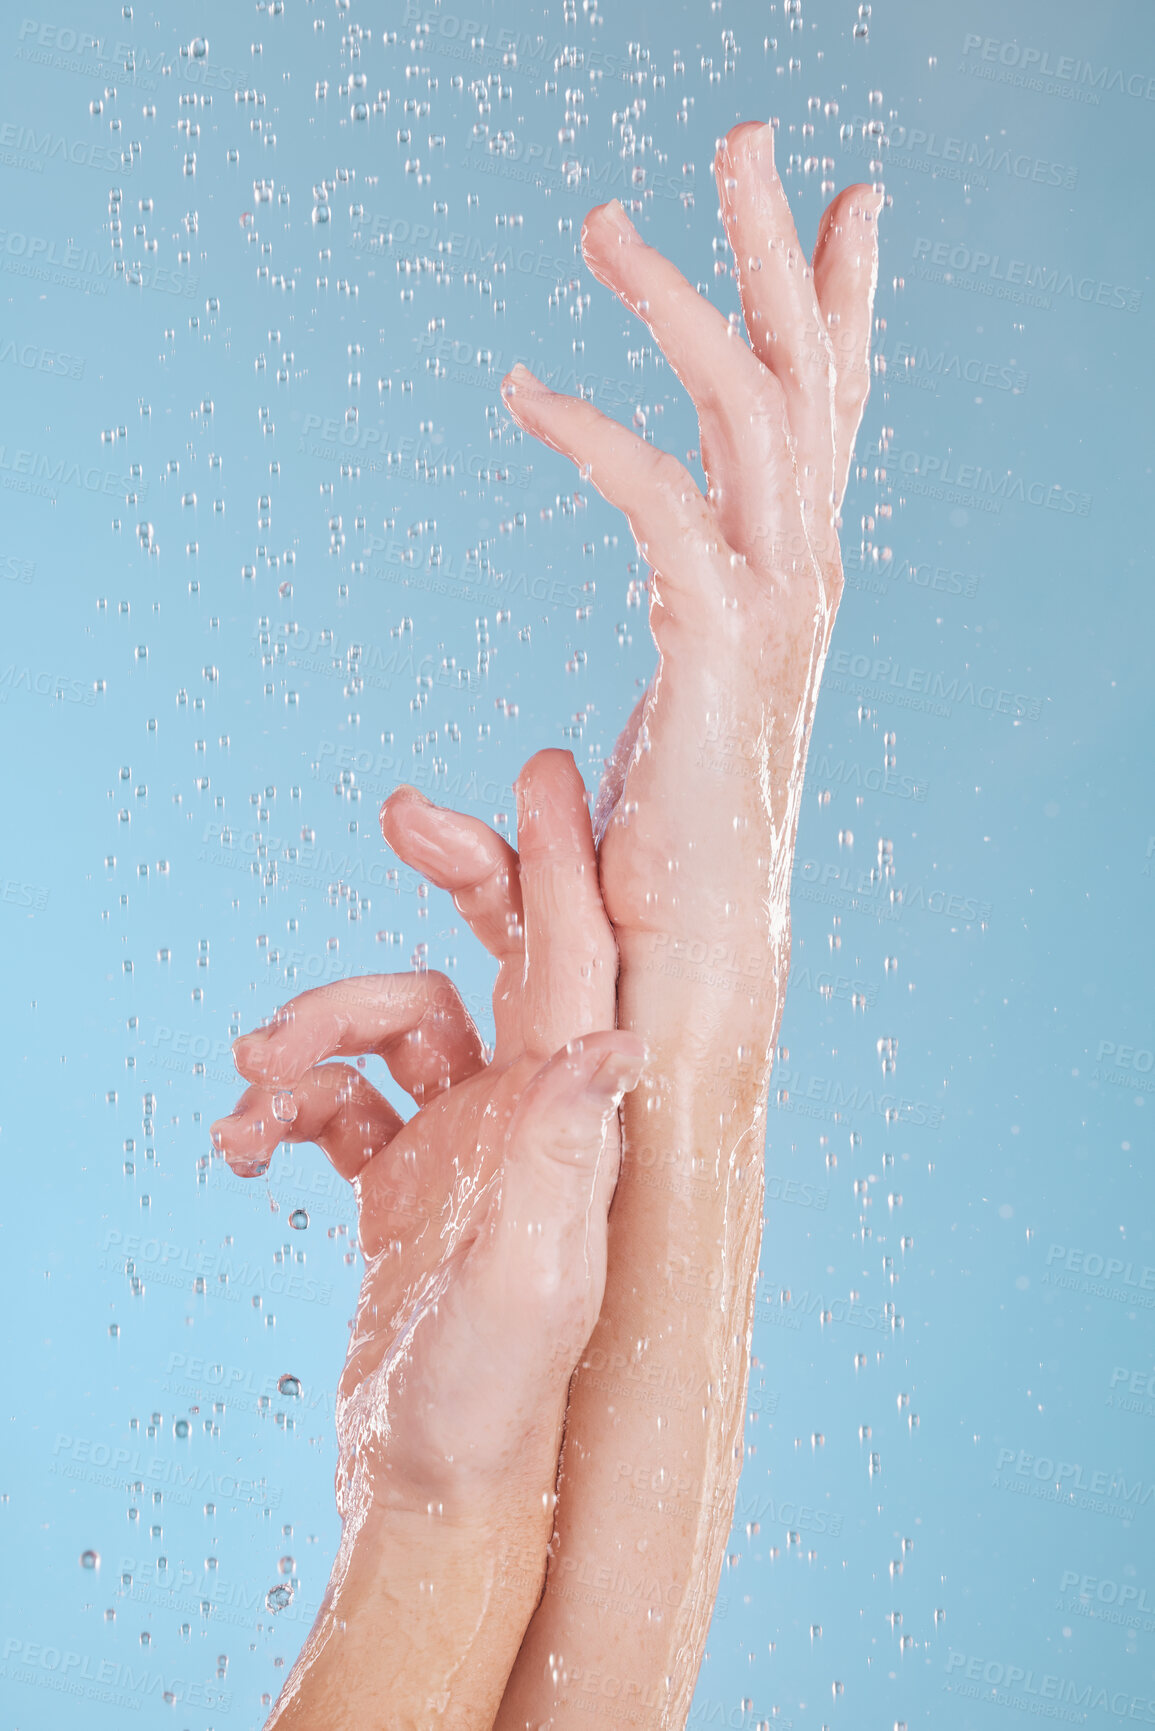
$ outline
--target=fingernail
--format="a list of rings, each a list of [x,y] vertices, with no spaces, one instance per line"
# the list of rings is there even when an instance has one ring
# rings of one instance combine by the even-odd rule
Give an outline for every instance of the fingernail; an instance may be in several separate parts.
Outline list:
[[[638,239],[638,232],[626,212],[620,201],[615,198],[608,202],[604,208],[605,214],[622,238],[628,240]]]
[[[271,1160],[269,1156],[250,1157],[238,1156],[229,1165],[235,1176],[244,1177],[263,1176],[268,1170]]]
[[[605,1056],[586,1084],[587,1093],[600,1099],[619,1098],[636,1087],[645,1066],[647,1055],[644,1046],[639,1052],[635,1047],[613,1050]]]
[[[258,1060],[263,1056],[264,1050],[273,1034],[277,1031],[274,1027],[258,1029],[238,1037],[232,1044],[231,1050],[235,1062]]]
[[[221,1151],[226,1127],[236,1127],[245,1119],[246,1112],[239,1103],[231,1112],[214,1121],[210,1129],[210,1139],[217,1150]]]
[[[414,800],[424,805],[428,805],[432,803],[424,793],[410,784],[398,784],[388,798],[392,798],[401,795]],[[381,808],[383,812],[389,799]]]
[[[267,1041],[279,1032],[284,1024],[278,1013],[273,1016],[269,1022],[238,1037],[238,1040],[234,1042],[234,1046],[241,1041],[246,1040]]]
[[[507,394],[513,395],[520,391],[527,394],[535,390],[540,394],[542,389],[532,372],[522,362],[517,362],[502,382],[503,395]]]
[[[407,830],[399,845],[403,851],[401,856],[411,865],[437,878],[451,872],[457,857],[452,849],[443,845],[437,837],[413,828]]]

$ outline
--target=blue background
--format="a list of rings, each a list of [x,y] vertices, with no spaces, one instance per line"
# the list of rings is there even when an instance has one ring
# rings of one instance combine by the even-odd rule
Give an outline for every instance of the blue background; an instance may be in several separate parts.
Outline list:
[[[207,1126],[235,1097],[229,1040],[308,984],[427,960],[450,970],[484,1023],[490,968],[446,901],[392,861],[375,827],[379,800],[402,778],[512,829],[511,779],[533,749],[568,744],[592,783],[653,662],[628,528],[559,458],[522,439],[499,406],[498,379],[518,357],[681,454],[697,444],[693,414],[647,337],[584,272],[577,246],[583,212],[613,195],[721,308],[737,308],[712,182],[713,143],[737,119],[777,117],[777,155],[808,246],[831,183],[884,179],[877,371],[845,512],[848,585],[817,717],[795,868],[795,956],[767,1142],[768,1204],[744,1478],[693,1725],[996,1727],[1039,1711],[1068,1723],[1155,1722],[1155,1236],[1152,1231],[1150,937],[1155,841],[1149,772],[1150,143],[1155,53],[1141,5],[722,3],[534,5],[205,4],[156,9],[57,0],[41,14],[5,14],[2,62],[0,690],[8,823],[0,889],[9,1067],[2,1124],[9,1415],[1,1464],[0,1725],[259,1726],[312,1619],[336,1545],[332,1398],[359,1279],[349,1193],[307,1149],[245,1186],[209,1157]]]

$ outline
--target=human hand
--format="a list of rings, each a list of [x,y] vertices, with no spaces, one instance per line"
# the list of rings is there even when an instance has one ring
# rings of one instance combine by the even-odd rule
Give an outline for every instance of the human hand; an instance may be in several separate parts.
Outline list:
[[[498,1716],[498,1731],[557,1731],[599,1711],[605,1682],[640,1726],[684,1724],[710,1620],[744,1453],[743,1418],[762,1223],[766,1093],[785,991],[790,949],[789,892],[795,833],[818,683],[843,584],[836,527],[865,397],[880,195],[861,185],[842,192],[823,216],[812,270],[806,265],[772,160],[770,128],[737,126],[718,149],[717,177],[750,342],[632,229],[615,203],[590,213],[582,238],[590,269],[642,318],[697,406],[707,497],[680,463],[583,403],[547,392],[521,368],[505,379],[505,402],[521,426],[571,458],[606,498],[624,510],[650,572],[650,621],[659,652],[657,673],[608,763],[595,814],[603,895],[619,942],[619,1022],[647,1039],[647,1084],[623,1106],[624,1146],[603,1309],[570,1389],[565,1464],[545,1592],[526,1634]]]
[[[822,217],[812,267],[807,265],[773,160],[773,128],[750,123],[734,127],[718,149],[716,175],[749,341],[659,253],[644,243],[616,201],[590,212],[581,239],[589,268],[646,324],[697,408],[706,497],[684,465],[585,403],[548,391],[520,366],[503,381],[506,405],[520,426],[571,458],[606,498],[624,511],[651,572],[650,621],[659,652],[659,670],[628,724],[607,767],[595,815],[604,898],[619,940],[693,941],[780,944],[766,905],[784,893],[818,681],[843,585],[837,530],[855,436],[869,388],[869,347],[881,193],[861,184],[841,192]]]
[[[435,1551],[440,1531],[474,1523],[478,1510],[509,1511],[509,1523],[483,1522],[483,1540],[500,1562],[514,1556],[526,1577],[503,1623],[507,1651],[492,1703],[497,1699],[544,1576],[568,1381],[598,1313],[604,1283],[607,1215],[619,1159],[617,1103],[639,1076],[645,1050],[637,1036],[613,1031],[616,951],[601,901],[584,788],[569,753],[539,752],[517,782],[520,854],[476,819],[440,810],[411,789],[399,789],[382,808],[382,830],[399,855],[452,893],[461,913],[500,965],[494,997],[497,1042],[490,1062],[455,987],[439,973],[373,977],[316,988],[285,1005],[268,1028],[236,1042],[236,1064],[251,1084],[234,1113],[214,1126],[214,1142],[239,1174],[262,1172],[280,1141],[315,1141],[356,1191],[365,1274],[338,1401],[338,1500],[344,1524],[342,1555],[302,1673],[289,1679],[290,1711],[316,1711],[315,1669],[338,1618],[345,1632],[371,1590],[351,1554],[363,1527],[437,1508],[439,1523],[425,1521],[420,1543]],[[358,1068],[326,1060],[377,1053],[421,1108],[407,1125]],[[459,1666],[443,1599],[437,1610],[438,1661]],[[468,1693],[476,1712],[482,1683],[457,1680],[454,1701]],[[405,1641],[414,1643],[417,1603],[406,1612]],[[390,1723],[403,1723],[393,1677]],[[350,1658],[347,1641],[327,1661],[338,1668]],[[422,1700],[436,1701],[435,1679],[424,1678]]]

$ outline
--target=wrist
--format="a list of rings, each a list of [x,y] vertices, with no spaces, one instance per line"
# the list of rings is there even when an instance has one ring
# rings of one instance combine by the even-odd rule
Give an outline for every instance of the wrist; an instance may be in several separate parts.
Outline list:
[[[490,1723],[542,1587],[554,1511],[538,1498],[536,1507],[506,1495],[468,1513],[447,1514],[435,1503],[423,1509],[373,1506],[340,1552],[321,1611],[269,1724],[269,1731],[346,1731],[378,1723],[402,1731],[422,1731],[431,1723],[456,1731]]]
[[[631,928],[617,933],[619,952],[618,1025],[641,1032],[653,1057],[649,1069],[659,1068],[668,1073],[678,1093],[698,1090],[702,1081],[737,1063],[743,1078],[763,1087],[768,1080],[788,974],[789,934],[776,944],[760,930],[721,925],[711,931],[704,922],[695,934]]]

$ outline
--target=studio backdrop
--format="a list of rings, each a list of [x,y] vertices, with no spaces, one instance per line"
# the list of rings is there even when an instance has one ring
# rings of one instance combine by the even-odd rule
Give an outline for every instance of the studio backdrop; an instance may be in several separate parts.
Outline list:
[[[488,1033],[492,965],[451,907],[384,847],[377,807],[402,780],[515,835],[513,777],[535,749],[568,747],[590,786],[654,667],[642,564],[627,525],[561,457],[522,437],[501,404],[499,380],[518,361],[699,467],[690,404],[650,339],[582,264],[582,217],[612,196],[717,308],[739,312],[713,177],[715,142],[736,120],[776,120],[776,156],[806,247],[834,190],[856,180],[885,185],[872,383],[843,516],[847,585],[815,721],[794,872],[792,971],[768,1115],[766,1217],[740,1491],[691,1725],[855,1729],[1155,1724],[1155,1237],[1150,1107],[1153,1102],[1150,437],[1155,40],[1146,6],[883,0],[468,0],[265,0],[260,4],[24,0],[0,20],[0,706],[5,784],[0,899],[7,1074],[2,1105],[6,1406],[0,1478],[0,1724],[19,1730],[260,1727],[315,1616],[336,1549],[334,1395],[362,1271],[352,1194],[313,1147],[280,1150],[264,1179],[233,1178],[207,1135],[239,1093],[230,1041],[304,988],[372,971],[443,969]],[[610,1674],[591,1683],[588,1723],[631,1722]],[[641,1573],[606,1593],[659,1592]]]

